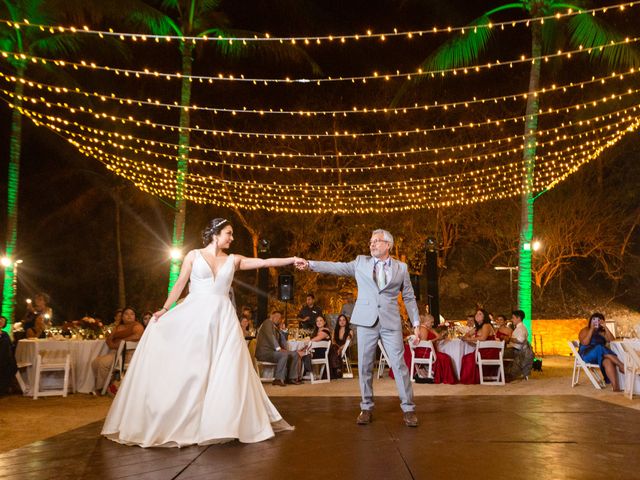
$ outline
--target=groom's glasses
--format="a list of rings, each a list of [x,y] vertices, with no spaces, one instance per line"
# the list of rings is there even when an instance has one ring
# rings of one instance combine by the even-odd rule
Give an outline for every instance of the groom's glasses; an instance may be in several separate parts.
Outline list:
[[[374,239],[376,240],[371,240],[369,243],[370,246],[375,245],[379,243],[389,243],[388,241],[379,239]]]

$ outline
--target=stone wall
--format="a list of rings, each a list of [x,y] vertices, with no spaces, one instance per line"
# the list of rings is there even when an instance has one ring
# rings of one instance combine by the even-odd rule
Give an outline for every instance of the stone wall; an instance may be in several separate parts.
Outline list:
[[[570,350],[567,342],[578,338],[578,333],[586,324],[586,319],[581,318],[579,319],[558,319],[532,320],[532,332],[534,336],[532,339],[532,345],[537,355],[570,355]]]
[[[578,332],[588,323],[584,317],[577,319],[558,319],[532,320],[532,327],[534,338],[532,338],[532,345],[538,355],[569,355],[570,351],[567,342],[578,338]],[[626,337],[632,335],[632,331],[638,324],[633,321],[634,319],[620,319],[616,318],[616,336],[622,336]]]

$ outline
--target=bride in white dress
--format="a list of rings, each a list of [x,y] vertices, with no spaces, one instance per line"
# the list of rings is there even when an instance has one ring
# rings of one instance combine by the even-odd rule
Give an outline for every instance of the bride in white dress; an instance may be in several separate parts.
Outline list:
[[[274,431],[294,429],[284,421],[267,396],[255,371],[236,313],[229,296],[230,287],[235,271],[289,265],[296,261],[296,257],[261,259],[223,253],[233,241],[233,228],[227,220],[218,218],[211,221],[203,233],[205,248],[191,251],[185,257],[179,277],[160,311],[156,312],[139,343],[126,374],[107,416],[102,432],[107,438],[127,445],[175,447],[197,444],[221,443],[235,439],[245,443],[259,442],[274,436]],[[169,311],[169,307],[177,300],[189,280],[189,293],[184,301]]]

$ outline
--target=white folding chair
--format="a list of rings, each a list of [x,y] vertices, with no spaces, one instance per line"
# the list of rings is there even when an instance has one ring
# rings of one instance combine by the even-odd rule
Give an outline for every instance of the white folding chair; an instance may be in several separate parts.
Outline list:
[[[604,322],[607,329],[608,329],[615,339],[617,337],[616,332],[616,322],[613,320],[608,320]]]
[[[119,370],[121,363],[121,359],[125,346],[126,342],[121,341],[118,346],[108,374],[106,377],[105,382],[101,390],[101,394],[105,395],[108,388],[111,382],[114,370]]]
[[[310,347],[312,351],[318,348],[325,348],[325,353],[324,357],[320,358],[311,358],[311,369],[310,376],[311,384],[320,383],[326,383],[330,382],[329,350],[331,346],[331,341],[321,341],[319,342],[311,342]],[[318,378],[317,380],[314,374],[314,365],[320,365]],[[327,378],[328,379],[322,380],[323,374],[326,368]]]
[[[476,345],[475,359],[479,370],[480,384],[485,385],[505,385],[505,379],[503,358],[504,348],[504,342],[500,341],[478,341]],[[480,351],[484,349],[499,349],[499,358],[495,359],[483,358]],[[484,376],[483,366],[497,366],[498,370],[497,375]],[[486,377],[491,381],[485,381]]]
[[[414,376],[415,374],[415,368],[416,364],[421,365],[428,365],[428,378],[433,378],[433,365],[436,361],[436,357],[433,343],[429,340],[420,341],[416,346],[413,342],[413,337],[409,337],[408,342],[411,352],[411,362],[410,377],[412,382],[415,382]],[[431,350],[427,358],[416,357],[415,352],[415,348],[427,348]]]
[[[73,376],[71,361],[71,353],[69,349],[60,349],[42,350],[37,342],[35,348],[34,385],[32,395],[34,400],[41,396],[54,396],[61,395],[66,398],[69,389],[70,381],[72,391],[75,391],[73,380]],[[53,372],[58,371],[64,372],[63,389],[54,389],[40,390],[41,377],[43,372]]]
[[[353,374],[348,350],[350,346],[352,338],[348,337],[342,349],[341,355],[341,359],[342,363],[345,367],[345,371],[342,376],[344,378],[353,378]]]
[[[30,389],[28,384],[24,380],[22,376],[21,371],[33,365],[31,362],[25,362],[23,363],[17,363],[17,370],[15,376],[18,383],[22,391],[25,396],[30,394]]]
[[[571,351],[574,356],[574,364],[572,378],[572,387],[578,384],[581,370],[583,371],[592,384],[597,389],[602,389],[605,385],[604,379],[601,376],[600,368],[598,364],[587,363],[583,360],[578,351],[579,347],[579,342],[574,340],[575,341],[567,341]]]
[[[378,346],[380,349],[380,355],[378,363],[378,369],[377,378],[379,379],[383,375],[384,371],[386,365],[390,365],[387,354],[381,341],[382,340],[378,340]]]
[[[257,369],[261,382],[271,382],[275,380],[275,371],[277,364],[272,362],[260,361],[256,359],[256,365]]]
[[[632,400],[634,392],[636,379],[640,374],[640,353],[638,350],[639,346],[637,341],[631,341],[625,340],[622,344],[625,354],[625,394]]]

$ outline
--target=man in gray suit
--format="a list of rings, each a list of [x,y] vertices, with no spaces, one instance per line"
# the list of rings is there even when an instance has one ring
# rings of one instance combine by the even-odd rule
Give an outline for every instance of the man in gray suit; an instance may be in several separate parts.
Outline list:
[[[273,385],[283,386],[287,383],[294,384],[298,384],[302,383],[299,379],[299,356],[297,352],[287,350],[287,345],[284,343],[280,334],[280,324],[282,320],[282,312],[275,310],[271,313],[270,320],[263,322],[257,333],[255,356],[257,360],[267,362],[276,363]]]
[[[295,265],[301,269],[307,268],[315,272],[355,277],[358,288],[358,295],[350,322],[357,326],[359,379],[362,398],[361,411],[357,419],[358,424],[368,424],[372,421],[373,397],[373,369],[378,338],[380,339],[387,354],[390,365],[393,369],[400,398],[404,421],[407,426],[414,427],[418,425],[413,398],[413,392],[408,370],[404,360],[404,350],[401,319],[397,297],[401,293],[417,339],[419,324],[419,313],[409,275],[407,265],[390,257],[393,241],[392,235],[387,230],[374,230],[369,244],[371,256],[361,255],[349,263],[298,260]]]

